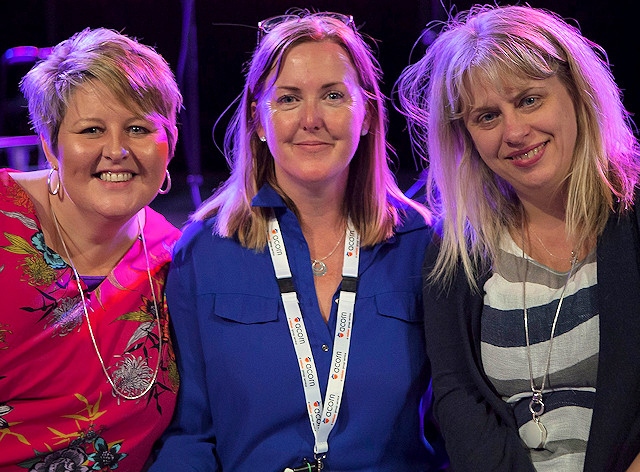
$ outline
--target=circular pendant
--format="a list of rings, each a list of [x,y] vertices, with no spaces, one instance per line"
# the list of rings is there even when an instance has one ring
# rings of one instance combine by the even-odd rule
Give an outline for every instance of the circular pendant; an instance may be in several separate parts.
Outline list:
[[[312,269],[314,276],[324,276],[327,272],[327,267],[325,263],[324,265],[324,262],[317,260],[312,260]]]
[[[520,434],[521,438],[527,447],[531,449],[544,449],[547,438],[547,431],[544,425],[539,421],[531,420],[529,421],[520,428]]]

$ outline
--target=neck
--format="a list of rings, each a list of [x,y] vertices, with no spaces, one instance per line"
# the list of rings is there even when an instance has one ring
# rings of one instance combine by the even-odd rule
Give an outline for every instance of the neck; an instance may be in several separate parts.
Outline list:
[[[89,218],[67,210],[63,205],[52,204],[51,210],[53,230],[49,230],[53,249],[66,259],[71,258],[78,271],[82,275],[107,276],[119,261],[129,249],[139,234],[142,223],[138,221],[138,214],[120,223],[102,218]],[[55,224],[57,219],[57,228]]]
[[[523,248],[531,258],[552,269],[564,272],[570,269],[575,255],[582,257],[587,255],[581,253],[580,248],[576,247],[576,241],[568,236],[565,220],[564,206],[549,207],[543,208],[533,205],[529,202],[523,201],[524,212],[522,226],[513,230],[512,235],[515,241],[519,241]]]
[[[528,222],[537,222],[538,220],[542,222],[548,222],[553,220],[560,221],[564,224],[566,213],[566,197],[563,193],[557,192],[549,197],[543,197],[537,196],[533,198],[529,198],[529,196],[519,196]]]

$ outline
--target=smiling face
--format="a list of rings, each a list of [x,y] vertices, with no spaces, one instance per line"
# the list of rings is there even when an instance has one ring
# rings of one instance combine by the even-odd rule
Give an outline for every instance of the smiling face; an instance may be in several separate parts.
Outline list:
[[[144,117],[118,101],[105,86],[97,82],[88,82],[74,90],[58,133],[58,143],[56,153],[45,146],[47,158],[53,167],[58,168],[64,194],[86,215],[97,214],[109,218],[130,218],[155,197],[164,179],[169,157],[167,134],[159,119]]]
[[[559,196],[570,170],[577,138],[577,122],[574,104],[565,86],[558,77],[536,80],[525,80],[511,76],[506,78],[499,87],[492,86],[483,81],[476,81],[469,88],[474,101],[464,119],[465,125],[481,158],[491,170],[511,184],[522,201]]]
[[[274,70],[267,79],[268,86],[258,103],[254,104],[259,122],[257,133],[265,137],[274,160],[277,183],[288,194],[295,193],[297,187],[306,189],[343,190],[347,181],[349,165],[356,151],[361,136],[368,131],[368,123],[365,97],[358,81],[358,76],[347,54],[341,46],[331,41],[315,42],[310,41],[293,46],[285,55],[278,76]]]

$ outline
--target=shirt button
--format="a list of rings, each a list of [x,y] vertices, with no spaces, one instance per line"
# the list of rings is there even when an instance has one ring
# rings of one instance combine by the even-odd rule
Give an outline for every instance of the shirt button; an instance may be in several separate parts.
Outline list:
[[[322,345],[322,349],[325,353],[326,352],[329,350],[329,347],[325,344]]]

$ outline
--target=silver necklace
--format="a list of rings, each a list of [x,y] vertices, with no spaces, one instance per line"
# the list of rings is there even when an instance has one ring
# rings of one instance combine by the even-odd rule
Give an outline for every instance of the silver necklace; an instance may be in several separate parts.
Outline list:
[[[152,387],[155,383],[159,369],[163,346],[161,324],[160,326],[159,313],[156,295],[150,272],[150,266],[145,236],[138,215],[138,222],[140,238],[142,242],[144,252],[147,266],[147,273],[153,299],[155,314],[155,319],[159,334],[158,339],[158,361],[152,377],[148,385],[137,394],[131,395],[119,389],[107,370],[104,361],[97,344],[88,313],[86,298],[83,290],[81,286],[81,280],[77,270],[73,262],[61,232],[58,221],[52,207],[51,208],[52,216],[55,226],[76,281],[81,299],[83,309],[92,343],[104,373],[114,392],[121,397],[128,400],[136,400],[144,396]]]
[[[327,259],[334,254],[344,237],[346,233],[344,231],[342,235],[335,246],[330,253],[326,256],[322,258],[318,259],[311,259],[311,263],[313,275],[318,277],[323,276],[327,273],[327,266],[323,261]]]
[[[538,235],[533,229],[534,228],[529,228],[529,229],[533,234],[544,250],[552,257],[558,260],[565,261],[566,261],[566,258],[554,255],[551,251],[549,251],[541,239]],[[569,260],[573,259],[575,251],[571,251],[571,259]]]
[[[535,449],[540,449],[545,446],[547,437],[547,431],[540,418],[544,412],[543,392],[546,380],[549,374],[552,348],[557,322],[560,312],[566,289],[574,270],[577,259],[577,252],[572,250],[571,267],[566,278],[558,303],[552,324],[547,355],[545,370],[542,377],[540,389],[536,387],[533,374],[530,343],[528,323],[528,313],[526,305],[526,291],[527,275],[529,264],[529,259],[525,256],[524,245],[524,226],[523,224],[522,239],[522,257],[525,262],[525,268],[524,277],[522,285],[523,309],[524,324],[528,365],[532,397],[529,404],[529,410],[532,415],[533,422],[527,422],[522,429],[521,436],[526,445],[530,448]]]

